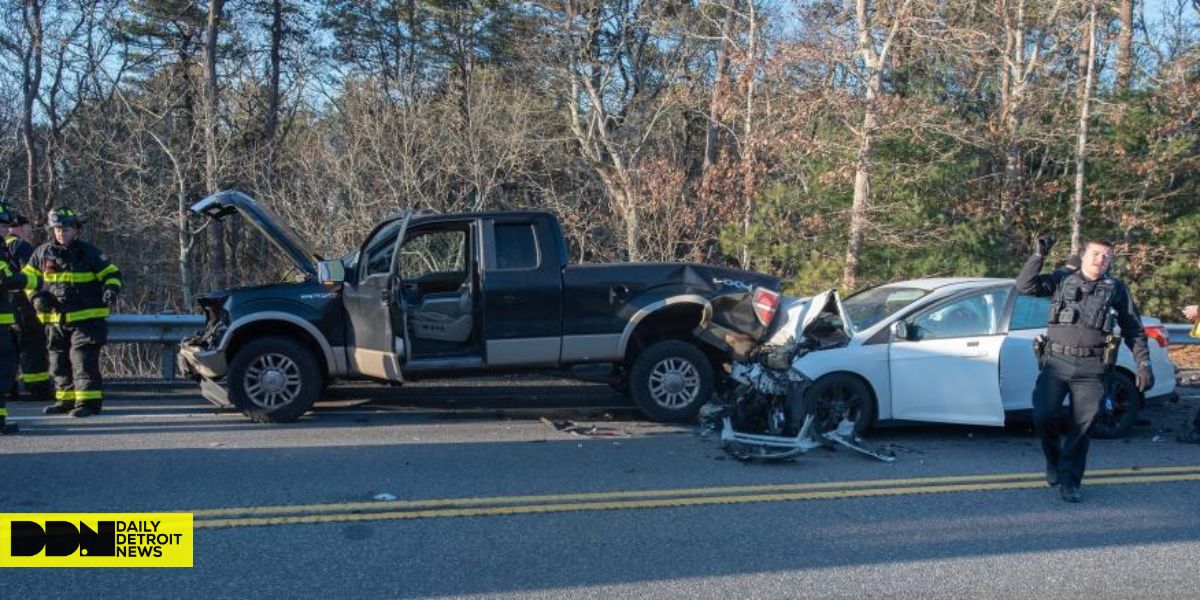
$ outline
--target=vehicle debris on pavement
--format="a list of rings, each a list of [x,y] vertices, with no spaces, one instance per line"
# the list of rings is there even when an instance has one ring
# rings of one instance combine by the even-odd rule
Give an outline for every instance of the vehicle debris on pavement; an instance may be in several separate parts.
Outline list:
[[[546,417],[541,417],[539,421],[556,431],[562,432],[577,436],[596,437],[617,437],[626,435],[625,431],[612,427],[602,427],[595,425],[581,425],[569,420],[553,420]]]
[[[725,452],[740,460],[784,460],[794,458],[815,448],[841,445],[885,462],[893,462],[896,457],[890,450],[867,443],[857,431],[853,408],[824,398],[812,388],[813,381],[796,367],[797,360],[808,353],[841,346],[849,341],[841,305],[834,289],[807,300],[781,297],[776,323],[764,344],[758,345],[737,343],[732,339],[728,345],[732,360],[730,377],[736,385],[724,393],[719,393],[701,409],[702,433],[718,430]],[[782,343],[774,343],[790,332],[795,332]]]

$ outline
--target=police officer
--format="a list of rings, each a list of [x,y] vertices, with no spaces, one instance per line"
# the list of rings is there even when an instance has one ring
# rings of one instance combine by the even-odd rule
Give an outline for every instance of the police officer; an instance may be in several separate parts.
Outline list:
[[[23,271],[29,280],[26,284],[39,318],[48,328],[50,371],[54,379],[56,403],[45,408],[45,414],[69,413],[76,417],[85,417],[101,412],[103,396],[99,354],[107,339],[107,316],[123,284],[121,272],[97,247],[78,239],[83,221],[72,208],[60,207],[49,211],[48,223],[54,238],[36,249]]]
[[[1060,270],[1040,275],[1044,259],[1055,241],[1049,235],[1037,239],[1036,252],[1026,262],[1016,280],[1016,288],[1021,293],[1052,298],[1041,369],[1033,395],[1033,415],[1036,434],[1041,438],[1046,464],[1047,484],[1060,485],[1060,496],[1067,502],[1080,502],[1080,484],[1084,473],[1089,442],[1088,433],[1104,395],[1105,351],[1114,323],[1120,326],[1120,334],[1133,353],[1136,364],[1136,384],[1139,391],[1149,390],[1154,385],[1147,342],[1134,301],[1125,285],[1106,273],[1113,259],[1113,246],[1107,241],[1091,240],[1084,246],[1079,271]],[[1062,402],[1069,392],[1071,415],[1064,432],[1061,416]]]
[[[16,322],[13,327],[20,368],[19,380],[23,383],[26,391],[34,401],[48,402],[51,396],[45,327],[40,322],[28,298],[20,291],[9,292]],[[5,204],[0,202],[0,235],[4,240],[14,269],[19,273],[32,257],[34,246],[16,233],[28,223],[26,219],[13,211]],[[17,396],[17,388],[14,382],[11,395],[14,400]]]
[[[15,383],[17,364],[15,343],[12,327],[16,320],[11,301],[11,291],[20,289],[25,284],[25,277],[15,270],[13,260],[10,256],[6,245],[0,244],[0,393],[0,435],[7,435],[17,432],[17,424],[7,422],[7,392]],[[11,218],[6,206],[0,206],[0,218],[6,221]]]

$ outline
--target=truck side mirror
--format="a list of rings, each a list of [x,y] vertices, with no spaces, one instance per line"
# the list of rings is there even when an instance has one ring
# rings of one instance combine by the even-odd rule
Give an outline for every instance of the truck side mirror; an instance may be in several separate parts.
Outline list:
[[[323,285],[330,286],[340,284],[345,281],[345,268],[343,264],[340,260],[333,260],[329,261],[322,261],[318,263],[318,276],[319,282]]]
[[[909,328],[906,322],[902,320],[892,323],[891,332],[893,339],[906,340],[910,339],[909,336]]]

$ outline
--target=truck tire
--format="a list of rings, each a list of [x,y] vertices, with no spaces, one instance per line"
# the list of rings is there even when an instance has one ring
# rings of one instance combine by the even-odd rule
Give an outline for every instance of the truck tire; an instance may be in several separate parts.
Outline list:
[[[320,368],[311,350],[304,344],[291,337],[272,336],[254,340],[238,350],[231,363],[228,375],[229,400],[254,422],[285,423],[294,421],[311,409],[321,394],[323,378],[320,374]]]
[[[869,386],[857,377],[846,373],[832,373],[820,378],[806,390],[807,410],[814,414],[817,428],[822,433],[836,429],[843,417],[854,421],[856,434],[862,437],[873,424],[876,414],[875,402]]]
[[[1098,439],[1113,439],[1125,437],[1138,420],[1142,398],[1132,378],[1119,371],[1110,374],[1111,379],[1104,398],[1090,430],[1090,437]]]
[[[633,360],[629,382],[631,396],[641,410],[653,419],[666,422],[686,422],[694,419],[701,406],[710,400],[713,393],[714,374],[712,366],[703,352],[690,343],[677,340],[664,340],[647,347]]]

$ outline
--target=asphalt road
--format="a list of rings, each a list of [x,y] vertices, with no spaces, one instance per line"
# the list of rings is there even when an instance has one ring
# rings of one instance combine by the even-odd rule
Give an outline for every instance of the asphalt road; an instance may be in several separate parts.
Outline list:
[[[1026,425],[997,429],[943,426],[888,428],[874,432],[871,439],[896,451],[898,461],[886,464],[848,451],[817,450],[790,463],[744,464],[726,457],[715,438],[699,436],[694,428],[644,423],[626,403],[603,387],[537,380],[502,380],[484,386],[454,383],[369,391],[346,389],[296,425],[254,425],[235,414],[217,412],[187,390],[122,389],[95,418],[43,417],[27,402],[11,405],[22,434],[0,439],[0,512],[96,512],[183,511],[195,514],[196,539],[193,569],[2,569],[0,581],[3,597],[245,597],[409,597],[454,596],[587,597],[1016,597],[1192,597],[1200,584],[1200,447],[1169,441],[1200,398],[1200,390],[1184,388],[1184,403],[1151,407],[1129,440],[1094,442],[1083,504],[1068,505],[1040,481],[1041,457]],[[592,436],[558,430],[573,423]]]

